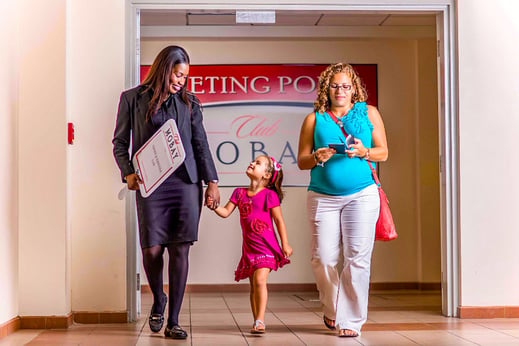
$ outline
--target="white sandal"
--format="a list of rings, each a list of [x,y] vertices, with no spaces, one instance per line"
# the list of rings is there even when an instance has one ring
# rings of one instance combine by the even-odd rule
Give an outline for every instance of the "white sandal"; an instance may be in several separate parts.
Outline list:
[[[252,328],[250,332],[253,334],[261,334],[265,333],[266,326],[265,325],[263,321],[259,320],[255,320],[255,321]],[[262,328],[257,328],[260,327]]]

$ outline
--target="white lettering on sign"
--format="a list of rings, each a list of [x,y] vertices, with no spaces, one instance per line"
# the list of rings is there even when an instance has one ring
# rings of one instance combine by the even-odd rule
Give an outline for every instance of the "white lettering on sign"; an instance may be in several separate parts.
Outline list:
[[[257,76],[251,79],[250,76],[235,77],[233,76],[196,76],[190,77],[190,90],[195,94],[237,94],[239,90],[245,94],[251,93],[266,94],[275,91],[280,94],[286,93],[286,88],[290,86],[294,88],[297,93],[304,94],[315,92],[316,88],[316,78],[309,76],[303,75],[293,79],[288,76],[278,76],[276,82],[265,76]],[[279,88],[273,88],[274,83],[278,83]]]

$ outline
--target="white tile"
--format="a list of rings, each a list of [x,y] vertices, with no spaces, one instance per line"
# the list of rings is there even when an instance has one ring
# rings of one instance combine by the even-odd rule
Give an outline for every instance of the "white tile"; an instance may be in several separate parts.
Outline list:
[[[295,345],[385,345],[519,345],[519,319],[477,319],[469,320],[443,317],[440,312],[442,302],[438,293],[422,293],[418,291],[387,291],[372,295],[368,316],[368,324],[360,337],[354,338],[338,338],[338,331],[331,331],[325,328],[322,321],[322,313],[319,301],[311,301],[318,296],[315,292],[270,292],[265,321],[267,326],[267,333],[258,337],[249,333],[254,319],[251,312],[248,293],[190,293],[186,295],[180,316],[180,323],[189,333],[188,340],[172,340],[164,338],[163,330],[159,333],[151,333],[148,325],[147,314],[151,305],[151,294],[143,294],[143,313],[137,322],[128,324],[74,325],[65,331],[21,330],[1,339],[0,346],[24,345],[32,341],[36,344],[70,344],[120,341],[124,343],[138,337],[137,345]]]
[[[508,335],[515,336],[513,337],[519,338],[519,327],[518,329],[508,330],[502,330],[502,332]]]
[[[452,334],[462,337],[463,339],[471,341],[480,345],[499,345],[512,344],[519,345],[519,338],[509,335],[501,331],[486,329],[488,330],[477,329],[479,330],[461,330],[451,331]]]
[[[474,345],[478,345],[459,336],[452,334],[447,331],[437,330],[432,331],[428,330],[426,331],[399,331],[398,333],[404,336],[420,345],[424,345],[439,346],[437,345],[445,346]]]
[[[0,346],[13,346],[24,345],[28,343],[42,332],[41,330],[19,330],[3,338],[0,338]]]
[[[358,339],[363,345],[370,346],[380,346],[397,345],[401,346],[408,345],[416,345],[416,343],[406,337],[405,336],[392,331],[367,331],[362,333]]]

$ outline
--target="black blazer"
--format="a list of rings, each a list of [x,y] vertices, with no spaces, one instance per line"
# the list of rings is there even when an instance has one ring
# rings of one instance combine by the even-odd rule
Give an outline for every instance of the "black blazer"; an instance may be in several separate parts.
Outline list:
[[[135,172],[132,162],[133,156],[139,149],[157,130],[151,121],[146,122],[146,114],[152,94],[150,90],[143,93],[144,87],[138,86],[122,93],[120,97],[119,106],[113,140],[113,153],[121,173],[122,181],[125,182],[124,177]],[[193,95],[189,94],[192,109],[190,113],[188,107],[178,95],[173,96],[178,115],[177,125],[186,153],[184,164],[192,184],[203,180],[206,184],[210,181],[219,180],[209,147],[205,130],[203,124],[203,117],[198,99]],[[130,138],[132,143],[131,156],[129,152]]]

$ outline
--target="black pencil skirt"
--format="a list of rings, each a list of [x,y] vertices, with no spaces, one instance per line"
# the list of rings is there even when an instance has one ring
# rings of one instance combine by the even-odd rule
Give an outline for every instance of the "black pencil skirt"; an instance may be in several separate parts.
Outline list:
[[[184,166],[182,165],[149,196],[145,199],[137,191],[136,199],[141,249],[157,245],[165,245],[170,243],[183,242],[193,242],[198,240],[198,231],[200,216],[202,205],[202,195],[203,191],[201,182],[195,184],[188,182]]]

